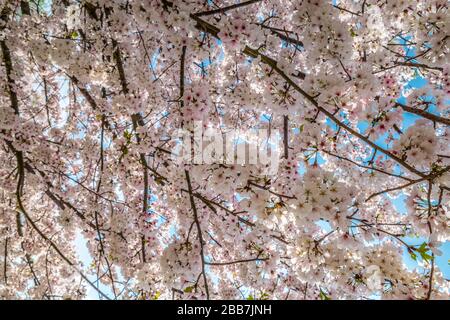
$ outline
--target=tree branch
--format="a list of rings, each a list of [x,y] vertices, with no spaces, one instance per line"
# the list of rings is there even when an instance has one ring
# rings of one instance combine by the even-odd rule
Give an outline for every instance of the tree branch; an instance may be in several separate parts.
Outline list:
[[[405,111],[411,113],[421,116],[434,122],[437,122],[445,125],[450,126],[450,119],[438,116],[428,112],[427,111],[411,107],[397,102],[394,106],[400,107]]]
[[[188,187],[188,191],[193,212],[194,216],[194,220],[197,228],[198,237],[200,245],[200,251],[202,267],[202,272],[206,294],[207,299],[209,300],[209,292],[206,272],[205,269],[205,265],[206,263],[204,253],[204,245],[201,227],[200,224],[198,217],[197,210],[195,203],[194,196],[192,190],[191,182],[189,173],[186,169],[185,171],[185,175]]]
[[[253,4],[259,2],[263,1],[261,0],[249,0],[225,7],[216,9],[214,10],[207,11],[195,13],[194,15],[198,17],[203,16],[211,15],[219,13],[224,13],[230,10],[234,9]]]

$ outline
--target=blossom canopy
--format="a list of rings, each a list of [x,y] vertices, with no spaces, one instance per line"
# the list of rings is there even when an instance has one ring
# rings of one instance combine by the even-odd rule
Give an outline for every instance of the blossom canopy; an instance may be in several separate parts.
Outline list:
[[[449,17],[447,0],[340,0],[241,0],[208,1],[200,0],[0,0],[0,299],[82,299],[93,295],[103,299],[358,299],[378,297],[385,299],[448,299],[448,281],[436,261],[444,253],[439,248],[449,240],[450,194]],[[174,151],[181,142],[175,133],[181,129],[193,135],[199,127],[205,136],[264,131],[277,137],[268,147],[279,155],[276,163],[237,163],[233,157],[212,163],[175,160]],[[250,145],[263,145],[250,133],[245,142],[248,158],[252,156]],[[405,257],[415,262],[416,268],[405,265]]]

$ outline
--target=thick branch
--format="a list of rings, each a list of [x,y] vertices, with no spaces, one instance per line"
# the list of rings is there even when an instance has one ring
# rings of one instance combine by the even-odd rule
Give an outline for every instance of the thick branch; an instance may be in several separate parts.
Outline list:
[[[207,265],[218,266],[232,265],[233,264],[244,263],[256,261],[266,261],[269,259],[267,258],[258,258],[258,257],[256,258],[246,259],[238,260],[227,262],[206,262]]]
[[[427,111],[411,107],[397,102],[395,105],[402,108],[404,111],[418,115],[430,120],[434,122],[437,122],[445,125],[450,126],[450,119],[438,116],[428,112]]]

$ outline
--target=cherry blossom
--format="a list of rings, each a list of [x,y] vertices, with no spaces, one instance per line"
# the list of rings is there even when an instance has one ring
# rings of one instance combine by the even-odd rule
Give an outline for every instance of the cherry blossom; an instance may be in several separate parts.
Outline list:
[[[448,299],[449,282],[437,262],[443,255],[442,245],[449,241],[450,194],[449,19],[448,0],[389,1],[367,0],[240,1],[160,0],[70,0],[36,1],[0,0],[0,299],[11,299],[219,299]],[[229,162],[175,161],[173,153],[180,145],[179,130],[211,136],[212,132],[248,134],[248,145],[257,145],[256,130],[266,130],[278,138],[265,144],[280,156],[273,171],[266,165]],[[405,255],[416,264],[405,264]]]

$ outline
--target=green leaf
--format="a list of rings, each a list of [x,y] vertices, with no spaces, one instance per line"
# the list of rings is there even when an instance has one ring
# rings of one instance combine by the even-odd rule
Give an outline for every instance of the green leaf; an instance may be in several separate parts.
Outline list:
[[[426,242],[424,242],[418,247],[420,248],[413,249],[418,253],[419,253],[422,259],[427,262],[431,261],[433,258],[433,256],[427,252],[431,251],[431,250]],[[415,260],[417,259],[417,255],[414,253],[410,253],[411,257]],[[413,256],[414,254],[415,258]]]
[[[184,290],[185,293],[191,293],[193,291],[194,287],[195,286],[188,286],[190,287],[186,287]]]
[[[421,253],[421,255],[422,259],[428,262],[432,260],[433,260],[433,256],[430,255],[426,253]]]
[[[251,295],[250,294],[247,298],[247,300],[254,300],[254,297]]]
[[[420,252],[425,250],[427,245],[426,242],[423,242],[417,250],[418,251]]]
[[[130,131],[125,130],[124,132],[124,136],[127,140],[129,143],[132,137],[132,133],[128,132]]]
[[[71,35],[70,35],[72,39],[77,39],[79,35],[78,35],[77,31],[72,31]]]
[[[260,300],[268,300],[269,298],[269,294],[268,294],[264,292],[261,294]]]
[[[158,290],[152,298],[154,300],[158,300],[159,296],[160,297],[161,294]]]
[[[320,295],[319,295],[321,300],[331,300],[331,299],[324,291],[320,290]]]

